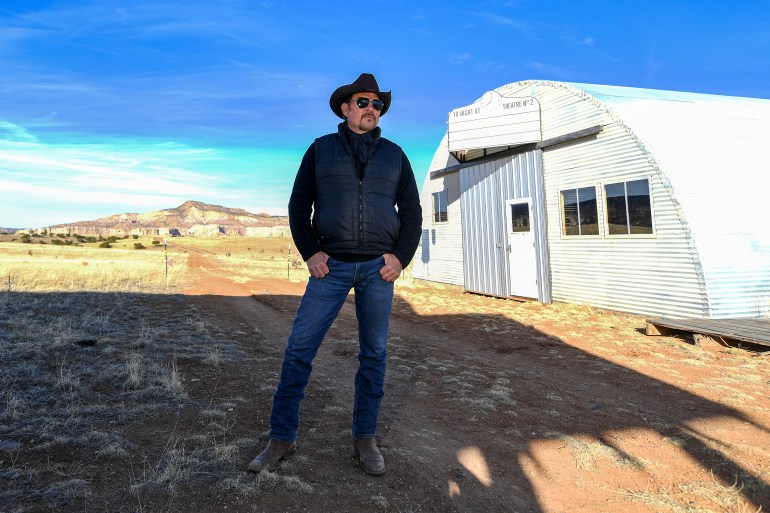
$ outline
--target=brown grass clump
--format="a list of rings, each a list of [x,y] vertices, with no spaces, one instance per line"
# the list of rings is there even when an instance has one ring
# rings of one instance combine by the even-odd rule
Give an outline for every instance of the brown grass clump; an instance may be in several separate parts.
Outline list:
[[[643,504],[655,511],[665,511],[673,513],[711,513],[715,511],[732,511],[744,513],[759,513],[763,510],[761,506],[755,508],[748,504],[742,494],[743,486],[737,479],[731,486],[720,483],[715,479],[708,481],[682,483],[663,491],[628,491],[627,495],[631,501]],[[695,505],[694,500],[705,506]]]

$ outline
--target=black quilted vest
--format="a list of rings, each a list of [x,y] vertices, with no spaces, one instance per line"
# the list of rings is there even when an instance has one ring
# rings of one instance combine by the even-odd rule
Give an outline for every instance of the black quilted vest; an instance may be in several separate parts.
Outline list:
[[[400,222],[395,208],[403,153],[400,147],[387,139],[379,138],[373,143],[362,181],[357,176],[355,160],[348,144],[338,132],[316,139],[315,186],[316,186],[312,224],[322,250],[329,253],[356,254],[379,256],[394,249],[399,236]]]

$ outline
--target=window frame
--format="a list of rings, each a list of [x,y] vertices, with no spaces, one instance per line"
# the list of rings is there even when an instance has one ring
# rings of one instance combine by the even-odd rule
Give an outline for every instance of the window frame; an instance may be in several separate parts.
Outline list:
[[[561,187],[557,190],[559,206],[559,216],[560,224],[559,228],[561,239],[579,240],[603,238],[603,225],[600,221],[602,214],[600,210],[600,192],[603,191],[600,184],[595,183],[577,184],[572,184],[568,186]],[[567,191],[575,191],[578,198],[578,206],[579,204],[579,196],[577,190],[587,188],[594,188],[594,199],[596,203],[597,234],[565,234],[565,212],[564,208],[563,193]],[[578,225],[579,231],[582,231],[580,225]]]
[[[434,191],[431,193],[432,205],[431,219],[433,224],[444,224],[449,222],[448,209],[448,192],[446,188],[438,191]],[[441,209],[441,201],[442,194],[445,202],[443,212]],[[444,215],[444,220],[441,219],[442,212]],[[438,202],[438,211],[436,206]]]
[[[602,196],[603,220],[604,238],[612,239],[635,238],[655,238],[657,235],[655,223],[654,206],[652,187],[652,177],[648,175],[621,180],[609,181],[603,182],[599,184]],[[649,201],[651,233],[641,233],[637,234],[631,233],[630,214],[628,206],[628,190],[627,183],[632,182],[640,181],[647,180],[647,189]],[[607,203],[608,197],[606,187],[612,185],[617,185],[622,183],[624,187],[624,192],[627,232],[620,234],[611,234],[609,224],[609,208]]]

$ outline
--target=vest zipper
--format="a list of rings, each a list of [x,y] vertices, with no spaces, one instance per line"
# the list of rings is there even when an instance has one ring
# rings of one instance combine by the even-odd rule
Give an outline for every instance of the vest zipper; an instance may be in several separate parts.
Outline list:
[[[360,249],[364,250],[364,238],[363,215],[364,208],[363,187],[363,180],[359,179],[359,245]],[[364,174],[366,171],[364,169]]]

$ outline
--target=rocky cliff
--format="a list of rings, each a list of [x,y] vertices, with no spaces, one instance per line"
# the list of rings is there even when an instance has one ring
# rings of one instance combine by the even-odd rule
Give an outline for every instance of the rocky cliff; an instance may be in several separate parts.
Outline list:
[[[196,236],[239,235],[263,236],[288,234],[288,216],[272,216],[265,214],[253,214],[243,209],[236,209],[194,201],[187,201],[176,208],[159,210],[146,213],[127,213],[111,215],[100,219],[52,226],[47,228],[50,233],[78,234],[83,235],[126,235],[130,234],[145,235]]]

